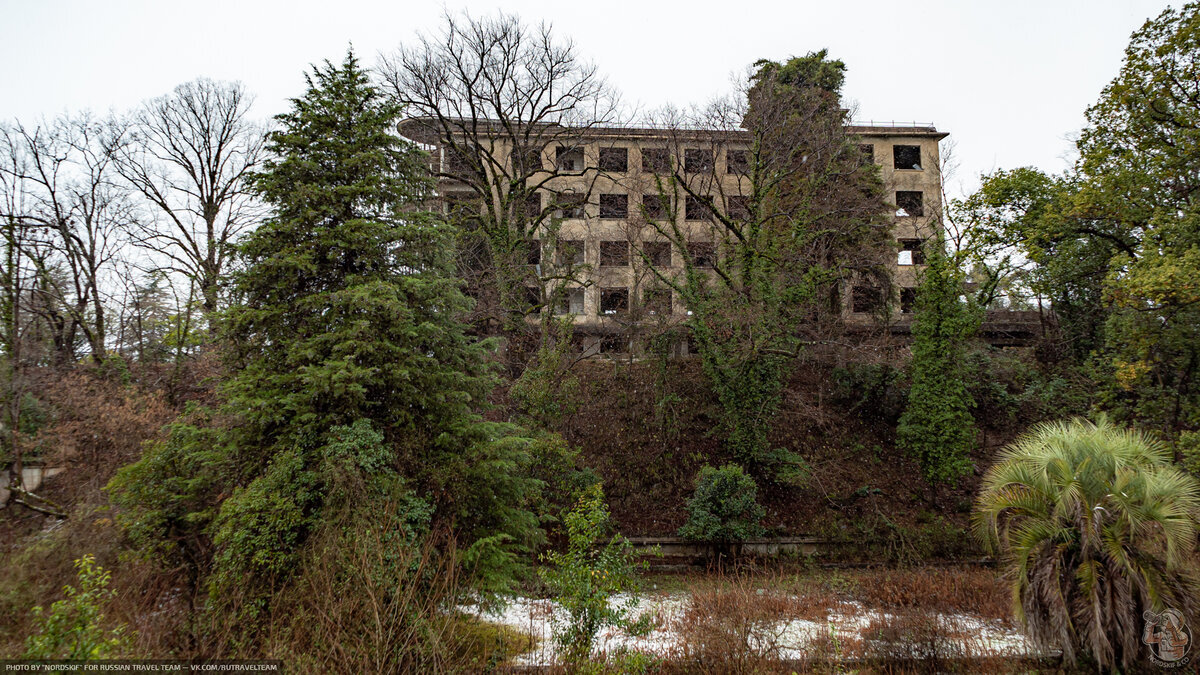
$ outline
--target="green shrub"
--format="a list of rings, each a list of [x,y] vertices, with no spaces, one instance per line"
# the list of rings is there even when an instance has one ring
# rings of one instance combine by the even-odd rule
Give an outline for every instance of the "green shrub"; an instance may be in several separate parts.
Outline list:
[[[636,590],[635,572],[638,567],[633,549],[621,535],[613,535],[604,546],[599,546],[610,528],[610,516],[600,484],[595,483],[584,491],[573,509],[564,518],[569,544],[565,553],[549,552],[542,557],[550,566],[540,570],[543,579],[554,592],[557,600],[567,614],[567,620],[555,625],[555,639],[562,648],[569,663],[579,664],[587,661],[596,635],[605,625],[636,629],[639,623],[630,617],[636,599],[631,592]],[[630,593],[629,601],[615,606],[610,604],[611,597],[623,592]]]
[[[1194,476],[1200,477],[1200,432],[1194,431],[1187,431],[1181,433],[1176,443],[1176,447],[1182,456],[1182,465]]]
[[[848,406],[851,412],[856,412],[866,417],[893,422],[898,419],[904,409],[906,397],[903,372],[888,364],[860,363],[851,363],[844,367],[833,369],[832,376],[834,387],[830,397],[836,402]]]
[[[523,412],[547,428],[553,428],[578,411],[580,386],[578,379],[571,370],[572,360],[569,354],[573,329],[569,319],[560,322],[552,321],[546,325],[547,334],[539,348],[534,360],[511,386],[509,393],[518,404]]]
[[[108,588],[111,576],[110,572],[95,564],[94,557],[88,553],[75,561],[78,572],[78,588],[68,585],[63,589],[67,597],[52,604],[48,613],[39,606],[33,608],[37,630],[26,640],[25,659],[65,659],[78,660],[112,658],[125,655],[129,648],[125,625],[108,630],[104,628],[104,606],[116,593]]]
[[[1033,363],[1031,355],[985,347],[970,351],[965,357],[965,372],[972,374],[967,383],[968,392],[976,405],[973,412],[976,420],[993,428],[1005,427],[1021,422],[1022,426],[1032,423],[1087,412],[1093,400],[1091,380],[1079,370],[1066,367],[1040,368]]]
[[[706,465],[697,474],[694,493],[688,503],[688,520],[679,531],[679,536],[690,540],[718,544],[727,544],[762,535],[763,531],[760,523],[765,511],[757,501],[757,487],[753,479],[737,464],[728,464],[718,468]]]

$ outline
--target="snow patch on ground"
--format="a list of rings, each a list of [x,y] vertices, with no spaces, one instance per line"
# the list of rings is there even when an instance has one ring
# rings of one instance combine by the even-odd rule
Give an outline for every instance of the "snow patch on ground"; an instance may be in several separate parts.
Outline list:
[[[764,650],[771,649],[782,659],[803,659],[812,655],[814,641],[861,641],[866,644],[879,644],[878,635],[872,635],[871,626],[898,620],[898,615],[867,609],[859,602],[843,602],[826,613],[824,621],[801,619],[784,619],[761,626],[753,636],[752,643]],[[604,628],[597,637],[594,653],[603,655],[625,650],[667,657],[680,655],[683,647],[678,627],[688,607],[688,593],[652,593],[637,596],[632,604],[634,618],[647,614],[652,617],[651,629],[646,635],[631,635],[622,629]],[[553,638],[555,626],[566,620],[566,613],[556,602],[547,599],[517,598],[489,612],[474,606],[464,606],[459,609],[482,620],[502,624],[533,636],[538,642],[534,649],[514,659],[513,665],[549,666],[556,662],[558,650]],[[1022,656],[1036,653],[1024,637],[1004,623],[966,614],[941,614],[931,617],[936,620],[942,646],[946,653],[960,653],[975,656]],[[610,607],[630,603],[631,595],[617,595],[610,600]],[[816,647],[828,654],[828,645]]]

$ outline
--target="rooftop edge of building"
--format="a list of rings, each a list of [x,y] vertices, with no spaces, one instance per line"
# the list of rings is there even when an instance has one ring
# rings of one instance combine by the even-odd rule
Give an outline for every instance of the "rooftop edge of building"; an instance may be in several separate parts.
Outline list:
[[[678,137],[707,138],[720,137],[737,138],[748,133],[743,129],[722,129],[707,127],[691,127],[662,125],[606,123],[590,125],[573,130],[578,136],[605,137],[626,137],[661,138],[669,135]],[[855,136],[895,136],[932,137],[939,141],[950,133],[938,131],[933,122],[895,122],[851,120],[845,125],[848,133]],[[422,127],[428,129],[430,118],[424,116],[404,119],[397,125],[400,132],[413,131],[418,135],[429,135],[420,133]],[[479,131],[486,133],[488,126],[495,124],[499,130],[504,128],[497,123],[486,120],[475,122],[463,119],[450,121],[464,124],[461,133],[476,130],[467,128],[466,124],[479,125]],[[561,126],[547,123],[543,125],[548,128]],[[561,127],[565,133],[572,133],[567,127]]]

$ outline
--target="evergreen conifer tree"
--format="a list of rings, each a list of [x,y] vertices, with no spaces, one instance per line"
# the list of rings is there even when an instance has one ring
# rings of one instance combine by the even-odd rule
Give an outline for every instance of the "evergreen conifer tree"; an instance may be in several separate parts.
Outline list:
[[[245,267],[233,280],[234,301],[221,328],[235,373],[222,389],[228,428],[216,436],[173,427],[171,436],[113,482],[118,501],[138,514],[137,523],[162,523],[163,539],[183,523],[202,522],[216,549],[208,585],[216,602],[230,599],[253,612],[300,569],[307,544],[340,527],[375,521],[401,545],[412,545],[435,524],[454,537],[476,590],[503,591],[519,571],[522,555],[541,533],[530,507],[541,484],[523,476],[528,442],[513,426],[483,421],[477,413],[492,385],[484,346],[467,336],[459,319],[469,304],[451,270],[452,235],[440,218],[423,207],[431,188],[424,152],[395,133],[401,109],[380,95],[351,51],[339,67],[327,62],[307,76],[308,88],[278,120],[267,145],[272,157],[255,180],[256,191],[274,209],[271,217],[239,246]],[[188,480],[176,481],[175,467],[187,467]],[[213,494],[230,494],[215,506]]]

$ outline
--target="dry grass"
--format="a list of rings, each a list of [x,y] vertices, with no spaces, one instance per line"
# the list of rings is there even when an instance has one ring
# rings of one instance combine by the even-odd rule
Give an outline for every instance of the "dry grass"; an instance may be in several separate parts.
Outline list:
[[[685,610],[675,626],[680,638],[674,659],[688,663],[688,672],[713,673],[754,673],[775,672],[783,666],[783,650],[795,646],[784,643],[784,622],[797,619],[823,623],[840,602],[836,595],[816,585],[802,594],[793,593],[785,579],[740,575],[720,579],[716,584],[702,584],[690,592]],[[819,635],[809,643],[810,660],[824,661],[838,649],[852,649],[855,645],[838,643],[836,637]]]
[[[954,568],[924,568],[870,571],[855,576],[854,597],[869,607],[884,610],[918,610],[942,613],[975,615],[983,619],[1009,621],[1012,617],[1011,594],[995,570],[981,567],[958,567]]]
[[[871,619],[864,632],[864,655],[871,660],[886,663],[904,662],[919,663],[930,672],[944,672],[948,660],[965,658],[979,653],[986,645],[978,641],[978,636],[955,620],[930,612],[909,612],[900,615],[884,614]]]
[[[1011,627],[1009,596],[995,571],[987,568],[943,568],[932,569],[819,572],[797,576],[767,575],[707,578],[688,582],[687,607],[675,626],[680,638],[664,672],[713,673],[842,672],[848,668],[860,673],[906,673],[951,672],[994,673],[1025,671],[1041,665],[1014,658],[985,656],[992,647],[980,626],[998,620]],[[794,619],[815,622],[812,633],[798,641],[794,629],[784,642],[783,626]],[[844,625],[831,617],[851,617],[865,613],[871,615],[865,626]]]
[[[78,583],[73,561],[89,553],[94,555],[98,564],[113,573],[110,588],[116,593],[105,609],[105,626],[112,627],[123,624],[131,630],[133,655],[192,656],[196,646],[188,626],[189,609],[182,594],[180,581],[171,572],[162,570],[122,551],[122,539],[104,506],[89,502],[74,506],[66,520],[56,522],[46,529],[25,537],[0,559],[0,657],[16,657],[24,652],[24,638],[33,631],[32,610],[34,606],[46,607],[64,597],[63,587]]]

